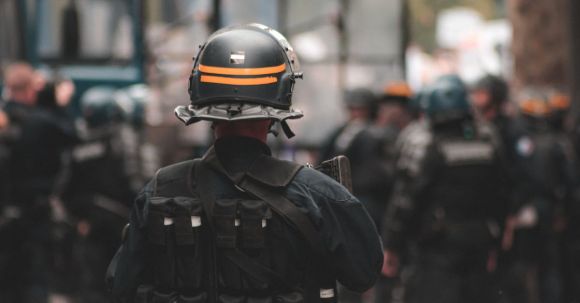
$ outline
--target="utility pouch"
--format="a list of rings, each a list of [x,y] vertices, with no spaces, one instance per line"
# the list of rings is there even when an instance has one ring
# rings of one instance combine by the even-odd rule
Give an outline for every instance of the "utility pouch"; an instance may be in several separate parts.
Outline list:
[[[151,303],[173,303],[177,300],[175,299],[179,296],[176,293],[172,292],[168,293],[164,293],[157,291],[153,291]]]
[[[302,294],[298,292],[293,292],[286,294],[278,295],[273,298],[273,303],[301,303],[305,302],[303,294]]]
[[[150,244],[149,255],[150,253],[154,276],[155,284],[158,288],[165,289],[171,289],[175,288],[174,279],[176,271],[175,262],[175,232],[174,217],[171,198],[157,197],[151,198],[151,205],[148,217],[147,236]]]
[[[187,197],[177,197],[173,199],[176,206],[174,219],[176,244],[175,251],[176,273],[176,285],[177,289],[188,291],[190,293],[197,291],[202,288],[204,267],[202,248],[203,243],[200,239],[202,232],[202,206],[199,200]]]
[[[216,233],[216,246],[219,248],[235,248],[237,240],[236,227],[237,200],[231,199],[223,199],[221,200],[217,200],[214,206],[213,213],[214,222]]]
[[[266,204],[260,200],[240,200],[239,210],[241,223],[241,248],[252,249],[261,249],[265,247],[265,232],[268,222],[271,217],[271,213]]]
[[[151,285],[141,285],[137,288],[134,300],[135,302],[144,303],[151,303],[152,301],[152,296],[154,287]]]
[[[234,296],[222,294],[220,296],[219,294],[218,301],[220,303],[245,303],[245,297],[241,295],[239,296]]]
[[[194,296],[190,296],[180,295],[177,299],[176,303],[206,303],[207,301],[207,295],[205,292]]]
[[[273,302],[272,297],[248,297],[246,303],[271,303]]]
[[[166,229],[164,224],[165,214],[162,210],[151,209],[149,213],[148,221],[149,221],[147,228],[147,237],[150,243],[155,245],[166,246]]]

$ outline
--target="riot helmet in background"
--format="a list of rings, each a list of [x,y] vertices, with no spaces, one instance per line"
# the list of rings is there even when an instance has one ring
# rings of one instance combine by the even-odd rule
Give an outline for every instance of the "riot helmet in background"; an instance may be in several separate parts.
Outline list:
[[[570,119],[568,119],[571,106],[571,101],[569,95],[565,94],[560,91],[555,91],[550,94],[548,103],[550,108],[549,123],[557,130],[563,130],[567,127],[571,128],[571,125],[569,125]]]
[[[123,113],[121,108],[115,98],[116,89],[108,86],[97,86],[89,89],[83,94],[80,101],[82,114],[89,128],[96,128],[105,126],[110,123],[119,122],[123,120]]]
[[[292,109],[292,95],[296,79],[302,77],[294,51],[286,39],[276,31],[258,23],[225,28],[211,35],[195,57],[193,69],[189,81],[190,106],[178,106],[175,110],[176,116],[187,125],[203,120],[212,121],[228,121],[262,119],[271,119],[281,123],[287,136],[293,136],[286,123],[286,119],[297,119],[303,116],[302,111]]]
[[[412,90],[406,82],[400,81],[390,83],[384,87],[383,93],[380,99],[381,102],[397,102],[404,106],[408,106],[410,101],[413,96]]]
[[[518,96],[517,101],[519,112],[522,116],[529,119],[540,120],[545,121],[549,116],[552,110],[550,106],[547,92],[543,89],[535,87],[533,88],[526,88],[522,89]]]
[[[476,106],[485,107],[484,110],[491,107],[495,108],[499,108],[503,106],[508,100],[509,96],[509,88],[506,82],[503,78],[497,76],[491,75],[486,75],[480,79],[471,87],[471,91],[474,96],[474,99],[485,99],[478,102],[478,100],[473,100]]]
[[[422,103],[422,107],[427,115],[432,124],[439,124],[458,120],[462,120],[471,117],[471,109],[468,98],[467,88],[461,79],[455,75],[447,75],[439,78],[421,94],[420,102]]]
[[[355,88],[357,89],[347,90],[344,94],[343,100],[347,108],[372,108],[376,103],[376,98],[374,94],[370,89],[364,88]]]

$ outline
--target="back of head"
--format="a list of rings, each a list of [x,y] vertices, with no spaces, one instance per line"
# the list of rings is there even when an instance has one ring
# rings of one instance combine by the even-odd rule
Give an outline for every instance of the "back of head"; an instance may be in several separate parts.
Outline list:
[[[289,137],[292,135],[285,121],[289,119],[296,119],[303,116],[301,112],[291,108],[295,80],[302,77],[302,73],[298,71],[298,60],[287,40],[277,31],[259,24],[250,24],[225,28],[211,35],[201,47],[194,61],[194,65],[189,81],[190,106],[178,106],[175,111],[177,117],[187,125],[203,120],[212,121],[229,121],[269,119],[280,122]]]
[[[29,64],[25,63],[14,63],[7,66],[4,72],[4,84],[7,90],[9,99],[20,99],[14,101],[28,101],[26,100],[20,100],[25,95],[29,94],[30,91],[34,89],[35,73],[33,69]]]
[[[345,91],[343,96],[343,100],[346,106],[350,112],[350,120],[371,120],[375,118],[378,108],[377,99],[374,93],[370,89],[366,88],[357,88]]]
[[[476,82],[474,86],[472,87],[472,91],[485,91],[489,96],[490,105],[498,107],[505,103],[508,99],[509,93],[509,88],[506,82],[503,78],[497,76],[491,75],[486,75]]]
[[[89,89],[82,95],[80,100],[82,113],[83,117],[90,128],[95,128],[104,127],[113,123],[121,121],[122,117],[122,111],[115,99],[115,95],[116,89],[108,86],[97,86]]]
[[[343,98],[345,105],[349,108],[365,108],[370,109],[376,105],[376,98],[374,94],[370,89],[366,88],[354,88],[356,89],[347,90],[344,94]]]
[[[469,104],[467,90],[465,85],[461,79],[455,75],[447,75],[439,78],[421,94],[421,102],[425,112],[432,125],[445,124],[456,121],[462,121],[471,117],[471,109]]]

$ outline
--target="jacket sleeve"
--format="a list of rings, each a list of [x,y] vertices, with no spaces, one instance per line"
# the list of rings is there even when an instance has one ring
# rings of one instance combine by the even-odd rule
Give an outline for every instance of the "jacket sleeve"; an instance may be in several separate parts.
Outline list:
[[[389,203],[386,214],[385,223],[382,232],[385,249],[400,253],[405,249],[407,240],[416,232],[420,225],[420,217],[422,210],[425,206],[424,199],[429,187],[433,182],[438,163],[436,154],[430,138],[425,138],[425,140],[418,140],[418,142],[408,142],[407,146],[403,147],[397,160],[397,177],[390,203]]]
[[[379,276],[383,261],[380,237],[372,220],[362,204],[343,187],[332,179],[311,169],[304,169],[302,173],[303,182],[294,189],[294,195],[300,195],[289,198],[293,201],[307,201],[305,206],[319,231],[328,253],[328,257],[324,259],[324,265],[341,284],[354,291],[363,292],[374,285]]]
[[[114,302],[130,302],[134,296],[138,286],[146,282],[145,267],[146,237],[145,230],[147,214],[147,205],[152,194],[153,186],[151,181],[140,193],[136,199],[131,212],[129,226],[119,250],[112,263],[116,263],[115,268],[110,268],[112,276],[108,278],[109,286]]]

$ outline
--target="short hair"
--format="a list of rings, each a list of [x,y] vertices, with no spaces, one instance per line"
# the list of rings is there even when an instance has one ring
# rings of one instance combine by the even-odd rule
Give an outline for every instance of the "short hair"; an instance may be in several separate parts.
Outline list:
[[[34,76],[34,70],[30,64],[22,62],[17,62],[8,65],[4,72],[4,84],[9,92],[21,92],[29,88],[33,84]]]

